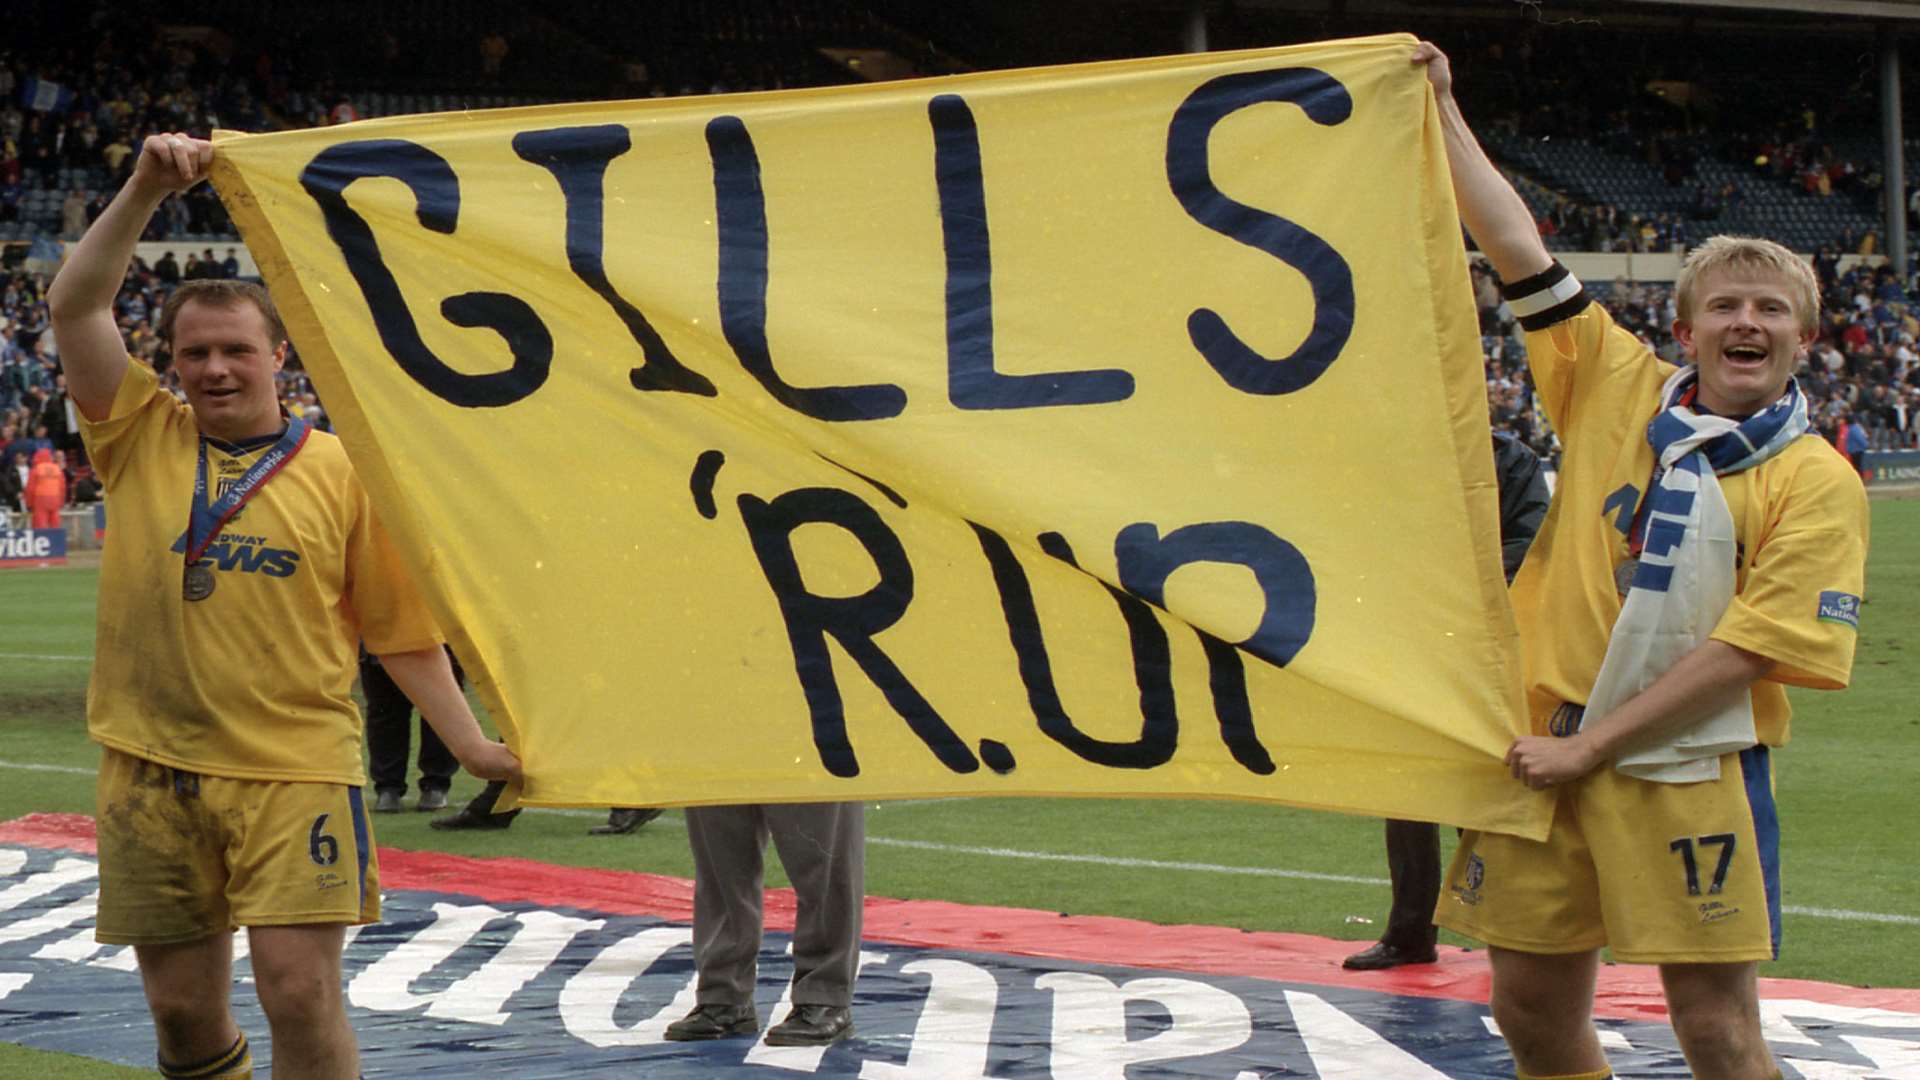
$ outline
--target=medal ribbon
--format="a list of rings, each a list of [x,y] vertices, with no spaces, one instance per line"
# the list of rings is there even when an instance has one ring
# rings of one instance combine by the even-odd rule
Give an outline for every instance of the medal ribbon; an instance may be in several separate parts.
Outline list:
[[[185,550],[185,566],[191,567],[199,561],[208,547],[224,526],[259,489],[289,462],[303,446],[311,430],[309,423],[301,417],[292,417],[284,434],[214,502],[208,503],[208,438],[200,437],[197,468],[188,528],[173,546],[173,550]]]

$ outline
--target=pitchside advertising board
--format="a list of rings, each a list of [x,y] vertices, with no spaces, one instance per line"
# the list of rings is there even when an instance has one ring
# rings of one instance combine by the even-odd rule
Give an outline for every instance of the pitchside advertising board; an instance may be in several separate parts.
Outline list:
[[[1885,452],[1871,452],[1865,455],[1864,480],[1871,486],[1920,485],[1920,451],[1889,451]]]
[[[1459,1080],[1512,1077],[1512,1065],[1484,1004],[1487,974],[1481,953],[1447,948],[1440,964],[1384,973],[1344,974],[1337,965],[1353,943],[1213,927],[1167,927],[1118,919],[870,897],[855,999],[856,1037],[830,1048],[778,1048],[747,1038],[700,1044],[667,1043],[663,1029],[694,1006],[689,881],[656,876],[382,849],[385,921],[353,933],[345,958],[346,994],[368,1074],[436,1078],[634,1075],[653,1078],[822,1076],[864,1080],[1085,1080],[1318,1077]],[[154,1060],[153,1034],[130,951],[93,941],[97,880],[90,819],[75,815],[40,815],[0,825],[0,1040],[146,1067]],[[1855,990],[1815,983],[1762,980],[1763,1016],[1773,1050],[1796,1080],[1920,1078],[1920,990]],[[1612,965],[1603,970],[1598,1013],[1603,1045],[1622,1076],[1685,1076],[1672,1031],[1647,1003],[1660,1000],[1651,970]],[[785,1014],[793,895],[771,891],[757,1002],[762,1031]],[[236,1017],[254,1039],[257,1073],[264,1076],[272,1052],[237,935]]]
[[[0,568],[53,566],[66,564],[67,559],[67,538],[64,529],[9,529],[0,529]]]

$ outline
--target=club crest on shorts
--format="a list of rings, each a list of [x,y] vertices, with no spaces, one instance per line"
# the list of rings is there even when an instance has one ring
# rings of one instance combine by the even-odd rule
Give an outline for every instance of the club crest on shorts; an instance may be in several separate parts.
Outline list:
[[[1479,890],[1485,879],[1485,863],[1478,854],[1470,854],[1466,861],[1463,877],[1463,884],[1454,886],[1450,889],[1456,900],[1463,904],[1470,906],[1478,905],[1482,897]]]

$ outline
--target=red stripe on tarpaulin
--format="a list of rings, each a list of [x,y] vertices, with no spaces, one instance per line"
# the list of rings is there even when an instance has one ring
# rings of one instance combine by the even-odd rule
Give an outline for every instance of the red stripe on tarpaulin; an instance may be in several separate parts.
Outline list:
[[[1227,927],[1154,924],[1134,919],[868,896],[862,938],[870,942],[1253,978],[1483,1003],[1488,1000],[1489,978],[1483,951],[1441,946],[1439,963],[1381,972],[1346,972],[1338,965],[1359,943],[1291,933],[1243,931]],[[382,847],[378,850],[383,888],[464,894],[489,903],[522,903],[630,915],[648,915],[684,923],[692,919],[692,882],[686,879],[635,872],[560,866],[511,857],[478,858]],[[1656,969],[1638,965],[1606,965],[1600,971],[1595,1013],[1600,1018],[1663,1023],[1666,1012]],[[1860,988],[1804,980],[1761,978],[1760,993],[1765,999],[1796,999],[1920,1014],[1920,989]],[[77,814],[35,814],[0,824],[0,842],[94,852],[93,819]],[[795,898],[788,888],[767,890],[764,919],[769,930],[792,931]]]
[[[96,853],[94,820],[87,815],[66,813],[36,813],[0,823],[0,843],[21,843],[39,847],[64,849],[92,854]]]

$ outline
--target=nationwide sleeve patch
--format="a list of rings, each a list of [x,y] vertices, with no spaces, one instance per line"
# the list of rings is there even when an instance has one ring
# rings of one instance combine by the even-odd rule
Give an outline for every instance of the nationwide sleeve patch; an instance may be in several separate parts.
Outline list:
[[[1817,616],[1818,621],[1844,624],[1858,631],[1860,598],[1854,595],[1837,591],[1822,591],[1819,597]]]

